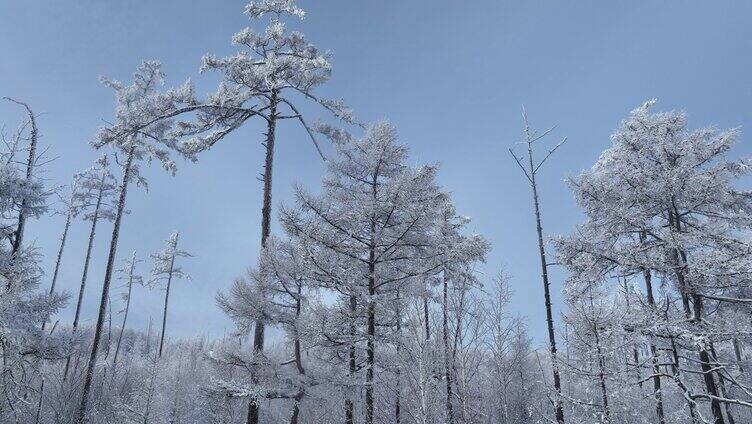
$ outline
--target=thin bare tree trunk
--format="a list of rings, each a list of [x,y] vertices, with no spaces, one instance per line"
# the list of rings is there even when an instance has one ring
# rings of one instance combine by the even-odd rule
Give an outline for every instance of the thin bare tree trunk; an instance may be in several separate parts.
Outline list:
[[[721,397],[728,398],[723,375],[721,371],[717,372],[718,376],[718,388],[719,386]],[[725,401],[724,406],[729,423],[730,424],[735,424],[735,420],[731,408],[731,404]],[[710,346],[710,353],[712,356],[713,361],[716,365],[718,362],[718,358],[713,344],[711,341]]]
[[[357,299],[354,294],[349,296],[349,305],[351,317],[350,328],[350,333],[351,343],[349,347],[349,367],[348,374],[351,384],[354,379],[356,371],[356,353],[355,349],[356,327],[355,323],[357,307]],[[348,391],[348,395],[345,401],[345,408],[346,424],[354,424],[354,402],[352,398],[352,389]]]
[[[605,417],[605,422],[610,424],[611,420],[611,415],[608,400],[608,395],[605,378],[605,365],[602,350],[600,344],[597,327],[596,323],[594,325],[597,354],[598,356],[599,372],[598,374],[599,380]]]
[[[660,375],[659,360],[656,346],[651,336],[650,344],[650,348],[652,360],[653,376],[654,396],[656,400],[656,413],[658,418],[659,424],[665,424],[665,416],[662,393]],[[652,285],[652,276],[650,271],[646,269],[643,269],[643,275],[645,282],[648,303],[652,310],[655,310],[655,302]]]
[[[720,403],[718,400],[719,394],[717,386],[713,375],[714,373],[713,368],[710,363],[710,357],[709,353],[705,348],[701,347],[699,352],[699,356],[703,377],[708,394],[712,396],[711,401],[711,408],[714,418],[714,424],[724,424],[725,421],[723,415]],[[702,300],[699,295],[693,294],[692,299],[694,307],[694,311],[696,319],[702,316]]]
[[[43,378],[42,379],[40,386],[40,392],[35,419],[35,424],[39,424],[40,423],[41,413],[43,402],[44,392],[45,382]]]
[[[59,272],[62,257],[67,238],[68,233],[70,226],[72,215],[71,211],[69,210],[63,232],[61,237],[61,241],[57,256],[50,289],[48,294],[52,295],[54,292]]]
[[[671,347],[673,362],[672,366],[672,370],[676,380],[682,379],[681,378],[680,362],[678,352],[675,341],[673,336],[669,336]],[[690,414],[691,422],[696,424],[698,421],[696,411],[696,405],[694,401],[686,398]],[[667,315],[664,319],[668,320]],[[668,297],[667,300],[668,303]]]
[[[744,372],[744,369],[742,364],[743,360],[741,344],[737,338],[733,339],[733,346],[739,372]]]
[[[402,337],[402,329],[401,324],[402,320],[399,290],[397,292],[397,302],[396,306],[397,318],[396,328],[397,332],[396,351],[396,358],[397,358],[395,374],[395,423],[400,424],[401,420],[401,360],[400,356]]]
[[[602,405],[604,413],[604,422],[607,424],[611,423],[611,414],[609,406],[609,400],[605,377],[605,360],[601,346],[598,326],[594,316],[592,320],[593,331],[595,342],[598,365],[598,377],[601,393],[602,401]],[[590,293],[590,302],[591,310],[594,310],[592,293]]]
[[[174,250],[171,259],[170,266],[170,270],[168,276],[167,284],[164,302],[163,317],[159,348],[158,355],[161,359],[163,349],[166,327],[167,313],[169,297],[171,286],[171,281],[173,276],[175,257],[177,249],[179,234],[179,232],[176,236]]]
[[[650,339],[650,347],[652,364],[654,393],[656,404],[656,412],[658,420],[658,424],[665,424],[665,416],[660,377],[659,360],[656,347],[652,336]],[[652,313],[656,310],[655,301],[652,284],[652,275],[650,271],[644,268],[642,270],[645,283],[645,288],[647,296],[647,301]],[[645,242],[645,235],[644,231],[640,233],[640,238],[641,244]]]
[[[61,237],[61,241],[57,256],[49,293],[51,297],[54,293],[61,263],[62,256],[66,242],[68,233],[70,226],[72,215],[70,208],[69,208],[63,233]],[[44,331],[46,327],[48,316],[42,324],[41,329]]]
[[[430,328],[429,309],[428,298],[426,294],[423,299],[423,309],[425,325],[425,340],[430,340]]]
[[[294,346],[295,362],[298,372],[301,376],[305,376],[306,372],[303,364],[300,339],[296,330],[294,337]],[[305,390],[300,389],[294,398],[293,408],[290,420],[290,424],[298,424],[300,409],[300,403],[305,395]],[[298,285],[295,309],[296,319],[299,319],[301,313],[302,305],[301,299],[302,293],[302,289],[300,285]]]
[[[513,149],[508,150],[524,173],[531,186],[533,198],[534,215],[536,223],[536,228],[543,283],[547,325],[553,380],[556,396],[553,403],[555,411],[556,420],[558,424],[564,424],[561,383],[557,357],[557,351],[553,319],[547,263],[541,220],[540,204],[536,177],[539,169],[558,148],[566,142],[566,137],[550,150],[546,156],[536,164],[533,157],[533,143],[541,139],[551,132],[553,128],[538,134],[530,127],[526,111],[523,106],[523,111],[525,142],[527,146],[527,164],[523,164],[524,159],[514,153]]]
[[[372,217],[370,227],[370,239],[368,264],[369,268],[368,287],[367,320],[367,335],[366,358],[367,367],[366,374],[366,388],[365,392],[366,412],[366,424],[373,424],[374,420],[374,386],[375,346],[375,297],[376,293],[375,288],[375,274],[376,270],[375,257],[375,246],[376,228],[375,219]],[[373,197],[376,198],[376,180],[374,177],[373,186]]]
[[[80,405],[77,412],[75,422],[78,424],[85,423],[89,420],[86,415],[88,405],[89,395],[93,378],[101,335],[104,324],[107,305],[118,241],[119,235],[126,198],[128,182],[130,178],[131,167],[134,156],[135,146],[131,146],[129,149],[121,183],[117,211],[114,223],[105,275],[100,302],[99,310],[90,357],[85,376],[83,391]]]
[[[128,288],[128,292],[124,312],[123,321],[120,330],[118,338],[116,344],[116,348],[115,353],[113,359],[113,369],[116,365],[118,356],[127,320],[131,298],[132,289],[134,266],[131,267],[129,275]]]
[[[88,273],[96,230],[103,194],[102,190],[100,187],[94,212],[92,216],[92,224],[90,230],[82,277],[77,300],[72,327],[72,331],[75,333],[78,328],[86,284],[87,283]],[[66,363],[64,371],[64,379],[66,379],[68,375],[71,359],[69,355],[66,360]]]
[[[267,122],[267,128],[266,139],[264,143],[265,149],[265,160],[263,180],[263,194],[261,236],[261,247],[263,250],[266,246],[266,242],[270,234],[272,199],[272,177],[277,116],[278,93],[275,89],[271,91],[269,115]],[[255,322],[253,348],[255,355],[260,355],[264,349],[264,331],[265,323],[261,318]],[[258,424],[259,418],[259,400],[256,398],[252,398],[249,404],[247,419],[247,424]]]
[[[446,389],[445,408],[446,406],[447,419],[450,424],[454,424],[454,417],[452,400],[453,396],[452,377],[452,366],[450,354],[449,341],[448,314],[448,282],[449,280],[446,268],[443,271],[443,293],[442,316],[444,355],[444,362]]]
[[[541,215],[537,187],[535,169],[533,161],[532,144],[528,142],[528,152],[529,164],[531,172],[530,175],[533,194],[534,211],[536,224],[536,228],[541,266],[545,305],[547,326],[552,367],[553,381],[557,396],[555,400],[555,413],[557,422],[561,424],[564,423],[564,417],[563,408],[561,400],[561,385],[557,359],[557,353],[555,333],[550,292],[550,285],[548,277],[547,262],[543,237],[543,231],[541,221]]]
[[[687,258],[686,253],[682,250],[677,248],[672,250],[672,252],[675,262],[675,273],[680,290],[682,293],[683,304],[687,318],[695,322],[699,322],[702,318],[704,313],[702,298],[696,293],[694,288],[689,286],[686,281],[685,273],[687,265]],[[711,409],[714,419],[714,424],[724,424],[724,418],[720,403],[717,399],[719,395],[718,389],[713,376],[714,371],[710,364],[710,356],[706,348],[700,347],[699,352],[699,358],[704,381],[706,389],[711,398]],[[681,233],[681,221],[676,211],[669,211],[669,223],[674,230]],[[689,297],[691,297],[692,303],[692,310],[690,313],[689,304]]]

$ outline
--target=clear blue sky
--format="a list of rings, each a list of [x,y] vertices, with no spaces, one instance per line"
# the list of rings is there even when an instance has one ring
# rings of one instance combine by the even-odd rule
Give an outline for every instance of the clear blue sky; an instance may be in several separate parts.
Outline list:
[[[514,310],[528,316],[532,334],[542,343],[544,318],[529,189],[506,149],[521,137],[520,105],[526,104],[534,126],[559,125],[555,135],[571,139],[541,174],[544,228],[549,236],[569,231],[581,217],[562,178],[591,166],[608,143],[610,133],[628,111],[648,98],[659,97],[659,109],[684,108],[690,113],[690,126],[742,126],[743,134],[738,153],[748,154],[752,118],[752,2],[504,1],[300,1],[309,17],[298,26],[320,47],[334,51],[334,76],[321,94],[345,98],[363,120],[390,119],[411,149],[414,163],[442,162],[441,182],[453,192],[460,212],[473,218],[472,229],[487,236],[494,246],[484,271],[488,279],[504,264],[513,277]],[[48,167],[48,178],[62,184],[97,157],[88,144],[103,120],[113,117],[113,94],[97,82],[99,74],[126,80],[142,59],[162,59],[171,85],[191,76],[202,94],[212,90],[217,76],[197,74],[201,56],[209,51],[219,55],[232,53],[231,34],[247,25],[242,0],[0,1],[0,94],[26,100],[38,113],[42,141],[58,159]],[[219,334],[232,327],[215,306],[213,297],[255,260],[259,243],[261,185],[256,179],[263,161],[258,127],[252,126],[223,141],[196,164],[183,163],[174,179],[155,167],[149,172],[150,191],[132,190],[118,257],[123,258],[136,247],[142,257],[159,248],[172,230],[181,230],[185,248],[197,255],[183,265],[194,281],[175,285],[170,314],[172,335]],[[293,182],[316,188],[323,166],[300,130],[291,124],[280,129],[275,172],[274,205],[289,199]],[[86,239],[87,225],[75,222],[64,259],[59,286],[72,292],[77,289]],[[111,227],[103,225],[97,239],[83,316],[89,322],[94,319]],[[30,236],[45,255],[45,268],[50,275],[63,218],[48,218],[30,223]],[[159,319],[162,292],[136,292],[131,325],[145,329],[149,316]],[[23,118],[16,107],[0,103],[0,122],[11,126]],[[557,305],[563,275],[557,271],[552,278]],[[70,307],[61,319],[70,320]]]

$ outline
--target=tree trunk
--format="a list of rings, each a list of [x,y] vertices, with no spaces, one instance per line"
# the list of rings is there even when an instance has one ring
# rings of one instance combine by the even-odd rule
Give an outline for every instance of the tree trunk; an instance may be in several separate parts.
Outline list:
[[[397,292],[396,306],[397,318],[396,328],[397,332],[396,353],[395,386],[395,423],[400,424],[401,420],[401,365],[400,367],[401,360],[400,356],[402,336],[402,332],[401,323],[402,319],[401,312],[401,308],[399,290]]]
[[[601,347],[599,331],[595,318],[593,318],[592,322],[598,365],[598,377],[601,393],[602,401],[602,405],[604,413],[604,423],[609,424],[611,423],[611,416],[608,399],[608,395],[605,377],[605,361],[602,349]],[[593,298],[591,292],[590,299],[591,310],[593,310]]]
[[[734,340],[733,338],[733,346],[738,368],[740,373],[744,372],[743,363],[742,365],[743,359],[742,350],[741,345],[739,340],[735,338]]]
[[[351,342],[349,348],[349,366],[348,375],[351,385],[354,380],[356,371],[356,353],[355,349],[356,329],[357,298],[354,295],[350,295],[349,300],[349,306],[351,315],[350,332]],[[345,402],[345,408],[346,424],[354,424],[354,409],[353,390],[352,386],[348,392],[348,396]]]
[[[303,392],[301,391],[295,396],[294,401],[293,408],[291,416],[289,423],[292,424],[298,424],[299,418],[300,409],[299,404],[300,400],[302,400]]]
[[[541,265],[547,325],[553,377],[554,387],[556,391],[555,408],[556,421],[560,424],[564,424],[564,417],[563,408],[561,400],[561,386],[560,377],[557,360],[557,352],[551,302],[550,289],[550,284],[548,279],[547,264],[541,219],[541,215],[537,188],[535,167],[533,161],[532,144],[528,141],[528,154],[530,174],[529,175],[533,193],[533,200],[540,259]]]
[[[39,397],[36,414],[35,417],[35,424],[39,424],[40,422],[42,406],[43,404],[44,392],[45,382],[43,377],[40,386],[40,392]]]
[[[294,346],[295,362],[298,372],[301,376],[305,376],[306,372],[303,364],[300,339],[296,328],[294,339]],[[298,424],[300,408],[299,405],[305,395],[305,390],[301,388],[294,398],[293,408],[290,420],[290,424]],[[300,285],[298,285],[296,304],[295,308],[296,320],[300,317],[302,305],[301,299],[302,293],[302,289]]]
[[[115,353],[113,359],[113,369],[116,365],[118,356],[124,332],[129,311],[129,307],[131,299],[132,288],[134,267],[132,263],[129,275],[128,288],[128,293],[124,313],[123,321],[120,330],[116,345]],[[134,258],[135,261],[135,255]]]
[[[687,318],[695,322],[701,322],[703,315],[703,305],[702,298],[696,293],[694,288],[689,286],[686,281],[685,274],[687,263],[687,257],[685,252],[679,248],[672,249],[675,265],[675,273],[682,296],[683,304]],[[720,403],[718,400],[719,393],[713,375],[714,371],[710,364],[710,356],[707,350],[701,346],[699,350],[699,358],[702,372],[707,392],[711,397],[711,409],[714,419],[714,424],[724,424],[724,419]],[[681,222],[678,214],[674,211],[669,211],[669,223],[676,232],[681,233]],[[692,313],[689,309],[689,297],[691,297],[692,303]]]
[[[654,395],[656,403],[656,412],[658,420],[658,424],[665,424],[665,417],[660,377],[659,360],[656,347],[652,337],[650,339],[650,347],[652,363],[653,377]],[[655,301],[652,284],[652,275],[650,271],[644,268],[642,270],[647,297],[648,304],[652,312],[655,312]],[[640,232],[640,240],[643,244],[645,240],[645,232]]]
[[[423,299],[423,309],[425,325],[425,340],[430,340],[430,328],[429,309],[428,298],[426,294]]]
[[[131,146],[128,153],[120,189],[117,212],[114,223],[105,275],[100,302],[99,310],[89,362],[87,366],[81,400],[76,416],[75,422],[78,424],[84,423],[88,421],[86,414],[88,405],[88,399],[97,358],[98,350],[105,319],[105,315],[111,282],[119,235],[126,198],[128,182],[130,178],[131,167],[135,150],[135,146]]]
[[[92,224],[90,230],[82,277],[78,295],[72,328],[72,330],[75,334],[79,323],[83,300],[91,257],[96,230],[103,194],[101,187],[95,205],[95,209],[92,218]],[[71,359],[69,355],[66,360],[66,363],[64,371],[64,379],[66,379],[68,375]]]
[[[374,420],[374,386],[375,342],[375,263],[375,223],[372,219],[371,226],[371,243],[369,249],[369,267],[368,288],[367,321],[367,338],[366,359],[367,363],[365,400],[366,404],[366,424],[373,424]],[[374,194],[376,189],[374,184]]]
[[[264,143],[265,149],[265,160],[263,182],[263,194],[261,236],[261,245],[262,249],[266,247],[266,242],[270,234],[272,199],[272,177],[274,153],[275,136],[277,115],[278,93],[276,90],[272,90],[270,101],[269,117],[267,123],[267,128],[266,139]],[[265,323],[261,317],[255,323],[253,344],[254,356],[259,355],[264,351],[264,331]],[[252,398],[249,404],[247,419],[247,424],[258,424],[259,418],[259,402],[257,398]]]
[[[717,372],[718,376],[718,388],[719,386],[721,397],[728,398],[723,375],[721,371]],[[730,424],[735,424],[735,420],[731,408],[731,404],[725,401],[724,406],[729,423]],[[713,361],[716,365],[718,362],[718,358],[714,346],[711,341],[710,346],[710,353],[712,356]]]
[[[71,211],[69,210],[66,220],[63,233],[61,237],[61,243],[57,255],[55,267],[53,272],[53,276],[49,293],[51,295],[53,294],[55,289],[56,283],[58,276],[62,257],[67,238],[67,235],[69,230],[72,217]]]
[[[36,152],[38,137],[38,130],[34,114],[27,104],[5,97],[8,100],[18,104],[24,107],[28,113],[31,126],[29,149],[29,153],[26,165],[26,184],[30,183],[31,178],[33,174],[33,170],[36,160]],[[26,215],[26,209],[29,203],[25,197],[21,203],[15,235],[12,246],[11,255],[15,256],[22,244],[25,229]],[[10,287],[11,281],[9,278],[8,287]]]
[[[366,369],[366,386],[365,395],[366,409],[365,413],[366,417],[366,424],[373,424],[374,420],[374,385],[375,347],[375,307],[376,285],[376,216],[372,214],[370,222],[368,272],[367,324]],[[372,176],[371,189],[372,198],[375,204],[377,201],[377,192],[378,174]]]
[[[454,424],[454,419],[452,399],[453,398],[452,379],[452,369],[449,344],[448,313],[448,282],[449,280],[446,267],[443,272],[443,292],[442,315],[443,338],[444,352],[444,362],[446,389],[446,395],[445,404],[447,419],[450,424]]]
[[[700,348],[699,355],[703,377],[708,394],[712,396],[711,401],[711,409],[714,419],[714,424],[724,424],[724,419],[720,403],[717,399],[719,395],[718,389],[714,377],[714,373],[708,350],[701,346]],[[694,307],[694,315],[696,320],[699,320],[703,313],[702,310],[703,308],[701,296],[692,293],[692,299]]]
[[[66,242],[68,233],[70,226],[72,215],[69,208],[63,233],[61,237],[61,243],[58,252],[57,257],[50,288],[49,294],[51,297],[54,293],[61,263],[62,256]],[[43,332],[46,327],[48,316],[42,324],[41,328]]]
[[[143,424],[148,424],[151,413],[151,406],[154,394],[155,388],[155,383],[158,363],[158,359],[154,357],[154,362],[152,366],[152,371],[151,371],[149,387],[147,392],[147,396],[146,403],[143,416]]]
[[[456,377],[454,381],[455,395],[460,402],[461,420],[462,424],[467,422],[467,400],[465,391],[466,387],[465,372],[465,363],[461,364],[458,372],[457,365],[457,359],[459,350],[463,339],[462,330],[462,321],[465,311],[466,289],[463,282],[459,289],[459,301],[455,314],[456,320],[453,341],[452,353],[450,358],[451,374]]]
[[[670,341],[673,360],[672,369],[675,379],[679,380],[681,377],[679,356],[675,341],[673,336],[669,336]],[[696,423],[698,422],[697,415],[695,411],[696,407],[696,403],[693,400],[686,398],[690,414],[691,422]],[[666,320],[668,319],[666,316]]]
[[[179,234],[176,237],[174,249],[171,259],[170,266],[170,270],[168,276],[167,284],[164,303],[162,327],[159,346],[158,357],[161,358],[163,349],[166,327],[167,313],[169,297],[171,286],[171,281],[173,276],[175,257],[177,249]]]

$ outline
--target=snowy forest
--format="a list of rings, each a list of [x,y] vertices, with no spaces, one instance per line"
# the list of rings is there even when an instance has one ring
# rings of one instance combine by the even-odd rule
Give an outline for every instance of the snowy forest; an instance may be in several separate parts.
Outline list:
[[[524,210],[531,218],[523,233],[537,248],[523,253],[534,258],[534,302],[516,309],[518,279],[488,257],[495,247],[464,212],[439,163],[421,160],[389,119],[366,120],[344,99],[326,97],[324,88],[333,76],[333,56],[297,29],[302,20],[321,20],[291,0],[253,0],[244,7],[247,26],[227,40],[231,54],[205,54],[195,74],[168,78],[160,60],[143,60],[127,81],[101,76],[99,83],[110,95],[112,109],[100,111],[100,128],[87,140],[96,159],[66,181],[51,180],[45,169],[67,153],[45,129],[45,114],[23,96],[2,97],[3,106],[18,113],[0,117],[0,237],[0,422],[21,424],[180,423],[250,424],[295,423],[412,423],[739,424],[752,422],[752,193],[748,190],[751,161],[736,152],[746,135],[737,127],[725,128],[651,98],[624,106],[621,121],[608,122],[612,133],[594,163],[570,176],[551,173],[551,164],[582,149],[553,123],[538,123],[533,109],[519,108],[516,134],[508,134],[496,166],[514,169],[517,180],[498,182],[524,188],[525,201],[506,199],[504,207]],[[141,212],[129,199],[155,180],[180,179],[180,168],[201,167],[206,153],[237,142],[254,143],[247,167],[260,170],[257,181],[229,181],[238,196],[248,196],[253,183],[262,188],[254,210],[233,210],[228,198],[224,214],[258,217],[261,227],[255,250],[246,252],[247,268],[231,270],[237,278],[196,307],[221,311],[233,325],[226,333],[185,337],[174,334],[174,293],[191,290],[193,270],[217,258],[192,253],[201,242],[190,228],[163,228],[163,245],[144,244],[134,251],[123,249],[121,235],[143,232],[132,220]],[[275,165],[286,161],[278,146],[294,143],[322,165],[323,175],[294,183],[290,200],[272,197]],[[562,233],[547,232],[546,219],[559,212],[540,187],[542,180],[560,181],[576,204],[579,222]],[[56,250],[41,249],[28,234],[48,220],[55,223]],[[146,329],[132,321],[140,312],[139,295],[157,299],[161,309]],[[73,254],[69,240],[77,232],[86,240],[85,251]],[[217,82],[206,95],[194,85],[204,77]],[[61,290],[63,270],[78,276]],[[103,274],[90,270],[92,260],[103,263]],[[293,140],[280,130],[292,127],[299,131]],[[544,325],[533,327],[528,316],[538,316]]]

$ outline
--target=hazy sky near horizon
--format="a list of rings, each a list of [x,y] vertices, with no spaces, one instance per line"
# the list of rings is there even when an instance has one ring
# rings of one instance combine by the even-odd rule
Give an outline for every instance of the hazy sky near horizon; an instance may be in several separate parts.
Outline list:
[[[544,228],[548,237],[568,232],[582,218],[563,179],[591,166],[609,143],[609,135],[627,113],[647,99],[658,98],[657,109],[687,109],[690,126],[742,127],[742,137],[735,154],[751,154],[752,129],[752,2],[516,1],[299,1],[308,14],[304,22],[289,22],[321,48],[333,51],[334,76],[319,92],[326,97],[344,98],[364,121],[389,118],[411,150],[411,163],[441,162],[440,182],[453,193],[459,212],[473,218],[471,229],[486,236],[494,246],[481,278],[488,282],[502,266],[510,273],[515,294],[512,311],[528,316],[531,334],[542,344],[545,325],[529,187],[506,150],[521,138],[521,105],[525,103],[534,127],[558,126],[551,141],[566,135],[570,139],[540,174]],[[214,90],[218,75],[197,73],[201,56],[208,52],[223,55],[234,52],[230,36],[248,24],[242,0],[0,1],[0,95],[26,100],[38,114],[42,142],[57,159],[46,167],[50,183],[67,184],[74,172],[84,169],[99,155],[88,146],[100,125],[113,116],[114,94],[97,82],[100,74],[126,81],[143,58],[163,61],[169,86],[191,77],[200,95]],[[181,162],[175,178],[163,173],[156,164],[148,171],[149,191],[131,189],[118,255],[120,261],[136,248],[141,259],[162,247],[165,237],[179,229],[184,248],[196,256],[181,264],[194,280],[176,282],[170,299],[169,334],[176,338],[204,334],[219,336],[233,327],[216,307],[214,297],[256,260],[260,235],[261,185],[256,179],[262,166],[261,127],[255,123],[223,140],[195,164]],[[274,205],[291,200],[292,183],[318,188],[324,165],[299,127],[289,121],[279,129],[274,178]],[[78,287],[88,232],[87,223],[74,222],[63,260],[58,286],[74,294]],[[85,323],[94,321],[112,225],[105,224],[98,231],[83,311]],[[30,222],[28,237],[44,253],[47,288],[64,219],[58,216]],[[145,329],[151,316],[157,329],[163,293],[136,290],[129,326]],[[12,128],[24,117],[16,106],[1,102],[0,123]],[[555,270],[552,277],[556,305],[560,305],[561,271]],[[305,108],[311,118],[326,115],[314,108]],[[71,320],[73,304],[60,317]],[[147,276],[148,260],[139,269]]]

